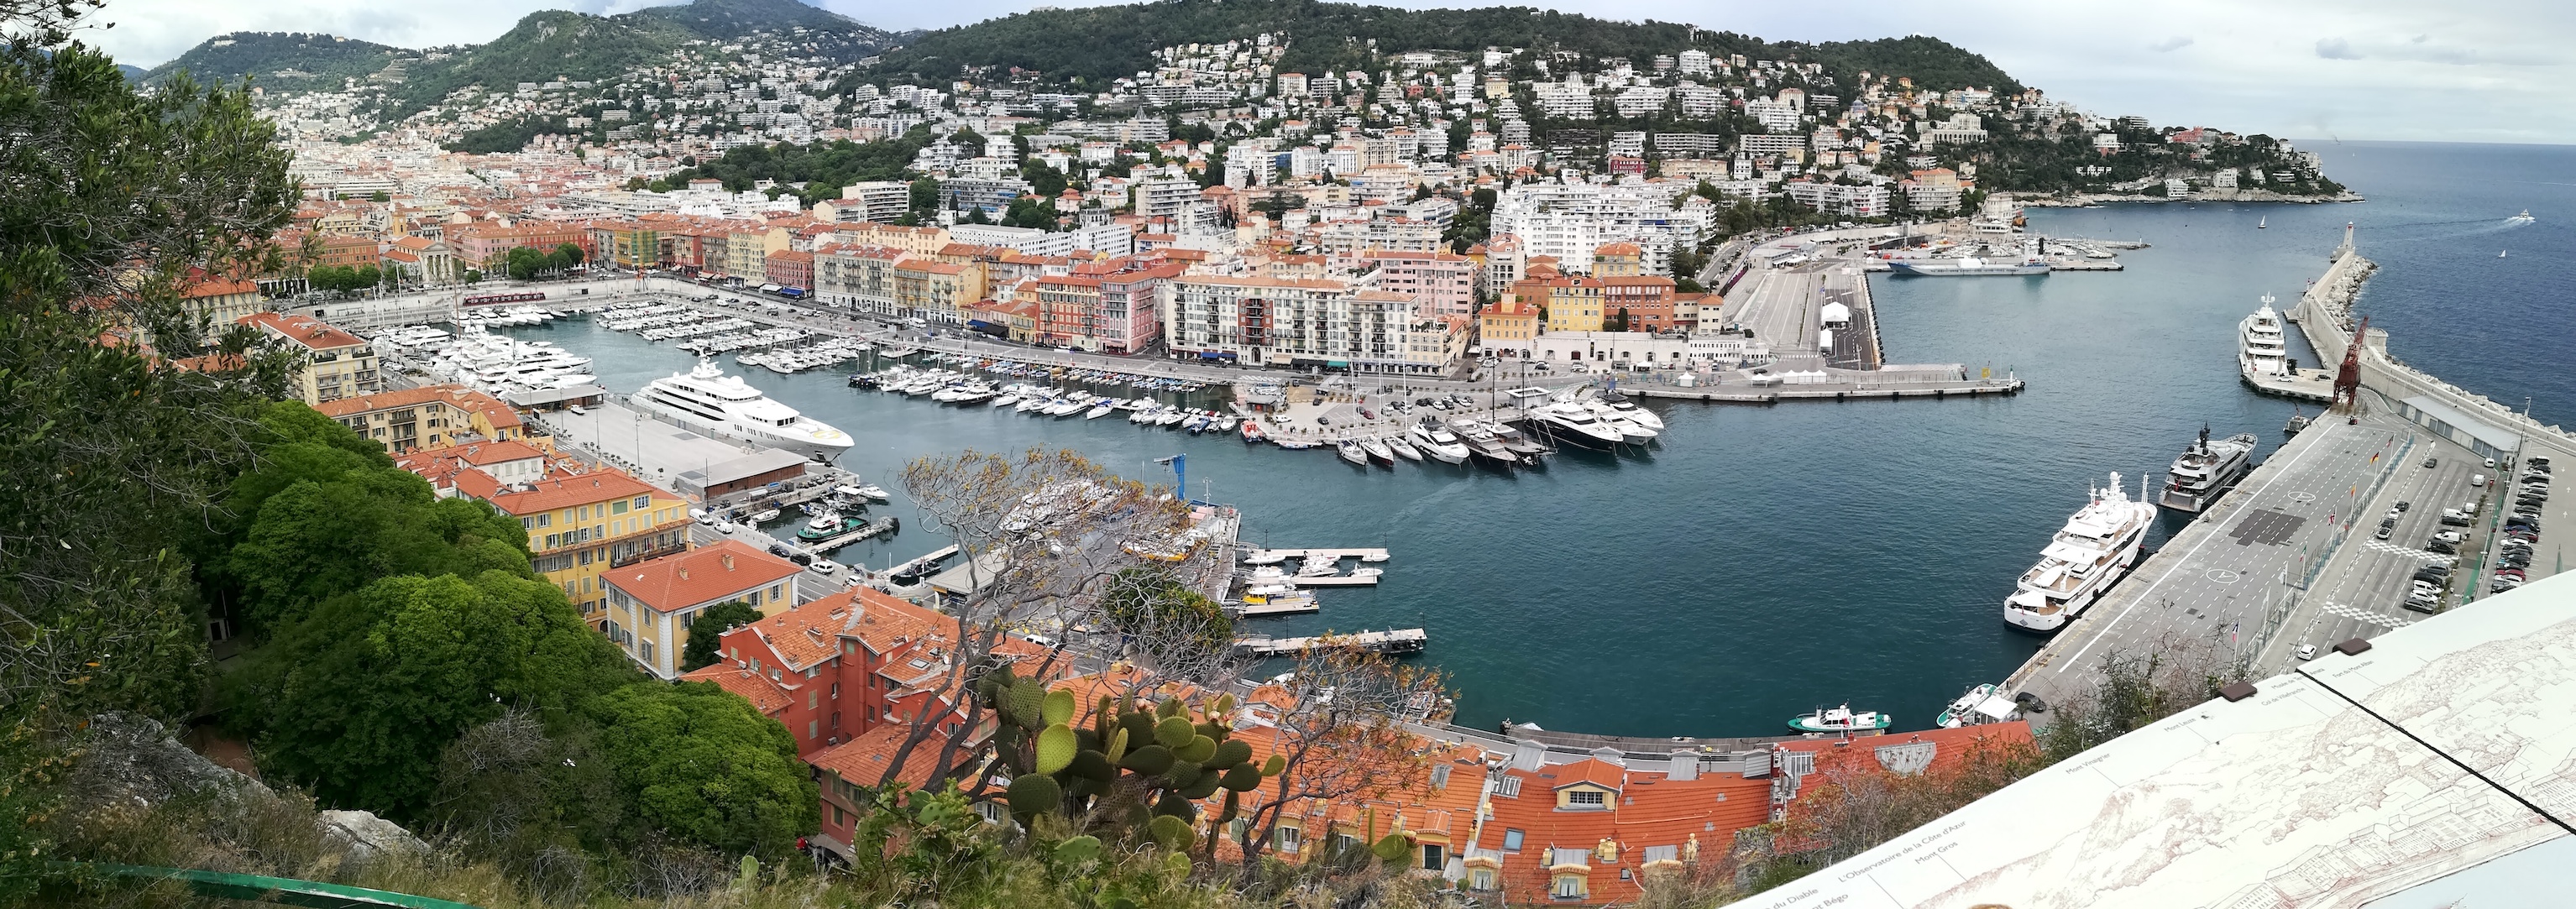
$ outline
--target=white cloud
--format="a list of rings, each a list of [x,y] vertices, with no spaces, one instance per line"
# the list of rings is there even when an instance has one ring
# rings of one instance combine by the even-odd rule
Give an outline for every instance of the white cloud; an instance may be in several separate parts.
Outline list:
[[[2576,79],[2576,52],[2563,39],[2576,31],[2576,4],[2560,0],[2462,0],[2434,5],[2411,0],[2275,0],[2254,5],[2228,0],[2165,0],[2154,6],[2159,21],[2193,24],[2194,34],[2154,40],[2138,32],[2138,4],[2000,0],[1857,7],[1821,17],[1805,6],[1741,0],[1512,0],[1616,19],[1688,22],[1776,39],[1822,41],[1929,33],[1985,55],[2019,80],[2090,110],[2279,135],[2337,134],[2346,138],[2576,143],[2576,106],[2565,103],[2561,89]],[[239,30],[322,31],[403,46],[486,41],[538,8],[626,11],[653,0],[449,0],[430,7],[411,0],[110,0],[104,16],[121,24],[88,37],[131,63],[162,62],[215,33]],[[886,3],[879,0],[822,0],[822,6],[889,29],[934,28],[1022,11],[1040,4],[1091,5],[1101,0],[959,0],[936,4]],[[1376,0],[1416,8],[1471,5],[1477,0]],[[2177,66],[2175,53],[2187,47],[2190,66]]]

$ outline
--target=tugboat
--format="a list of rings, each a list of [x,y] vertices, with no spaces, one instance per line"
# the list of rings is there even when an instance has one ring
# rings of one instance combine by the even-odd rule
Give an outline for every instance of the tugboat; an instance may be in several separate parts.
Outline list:
[[[1892,722],[1892,715],[1873,711],[1854,713],[1847,703],[1834,708],[1817,710],[1813,714],[1794,717],[1787,722],[1789,727],[1800,732],[1821,733],[1885,730]]]

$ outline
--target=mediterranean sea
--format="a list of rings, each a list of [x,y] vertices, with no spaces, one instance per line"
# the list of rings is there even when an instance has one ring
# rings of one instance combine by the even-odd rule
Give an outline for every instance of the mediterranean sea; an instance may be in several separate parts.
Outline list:
[[[2392,334],[2395,355],[2435,374],[2558,423],[2576,416],[2576,277],[2576,147],[2302,142],[2323,153],[2325,172],[2370,200],[2338,205],[2135,204],[2093,209],[2031,209],[2031,230],[2055,236],[2147,240],[2153,247],[2122,254],[2126,271],[2027,278],[1872,278],[1882,339],[1892,363],[1960,363],[2029,380],[2016,398],[1747,406],[1657,403],[1670,428],[1645,456],[1558,455],[1545,470],[1514,475],[1412,464],[1361,472],[1321,450],[1292,452],[1106,420],[1046,419],[847,389],[843,372],[748,376],[773,396],[860,437],[841,464],[898,492],[874,513],[904,517],[904,532],[839,553],[880,568],[942,546],[894,482],[905,460],[967,448],[1071,447],[1132,478],[1169,482],[1155,458],[1186,453],[1191,491],[1242,508],[1250,542],[1283,546],[1384,546],[1394,553],[1380,588],[1323,590],[1320,615],[1245,623],[1274,634],[1421,626],[1430,634],[1424,661],[1451,673],[1463,725],[1531,721],[1553,730],[1651,736],[1783,734],[1788,716],[1843,702],[1896,715],[1896,729],[1922,728],[1966,686],[1999,680],[2032,653],[2037,640],[2005,628],[2000,601],[2092,484],[2157,474],[2205,423],[2216,436],[2253,431],[2273,450],[2294,405],[2248,391],[2235,376],[2235,326],[2269,294],[2292,304],[2354,221],[2362,253],[2382,264],[2357,306]],[[691,363],[687,354],[574,320],[511,332],[593,356],[603,383],[622,394]],[[2155,546],[2180,525],[2169,516],[2148,541]],[[2538,221],[2514,228],[2505,219],[2527,208]]]

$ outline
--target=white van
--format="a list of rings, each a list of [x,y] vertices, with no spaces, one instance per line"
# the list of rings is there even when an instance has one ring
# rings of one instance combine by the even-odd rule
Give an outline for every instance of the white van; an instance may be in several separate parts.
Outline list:
[[[2473,474],[2470,480],[2471,487],[2481,487],[2486,484],[2487,478],[2485,474],[2481,473],[2479,474]]]

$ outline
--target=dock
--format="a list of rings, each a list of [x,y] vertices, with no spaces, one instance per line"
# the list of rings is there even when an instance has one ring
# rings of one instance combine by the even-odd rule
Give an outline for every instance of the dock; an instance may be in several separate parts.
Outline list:
[[[1382,548],[1279,548],[1267,549],[1247,547],[1244,551],[1244,561],[1255,564],[1282,561],[1288,559],[1325,558],[1337,560],[1347,558],[1356,558],[1365,563],[1386,562],[1390,557],[1389,550]]]
[[[1265,657],[1298,655],[1326,646],[1344,647],[1386,654],[1409,654],[1422,652],[1427,643],[1427,632],[1420,627],[1316,636],[1282,638],[1255,636],[1235,639],[1233,647],[1238,654]]]
[[[1281,617],[1295,615],[1317,614],[1320,610],[1320,603],[1310,597],[1275,598],[1267,602],[1231,604],[1223,608],[1238,619]]]

